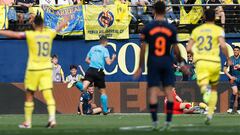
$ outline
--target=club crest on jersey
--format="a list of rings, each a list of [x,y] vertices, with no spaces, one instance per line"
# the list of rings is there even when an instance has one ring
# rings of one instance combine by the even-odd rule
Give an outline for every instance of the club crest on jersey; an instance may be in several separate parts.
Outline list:
[[[111,27],[113,25],[114,21],[114,16],[112,12],[108,10],[109,11],[104,11],[99,14],[98,18],[98,22],[100,26],[106,28],[107,27]]]

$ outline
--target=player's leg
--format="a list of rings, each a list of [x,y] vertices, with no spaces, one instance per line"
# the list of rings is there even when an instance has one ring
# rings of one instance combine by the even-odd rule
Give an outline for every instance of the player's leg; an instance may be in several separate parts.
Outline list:
[[[155,64],[149,64],[152,66],[148,66],[148,72],[147,76],[148,88],[149,102],[149,106],[152,122],[154,131],[155,130],[158,128],[159,121],[158,123],[158,115],[157,117],[158,109],[158,94],[160,90],[159,85],[160,87],[160,80],[161,82],[160,76],[159,69],[155,67],[157,65]]]
[[[29,90],[27,90],[26,93],[26,98],[24,106],[25,122],[23,122],[20,126],[19,124],[19,128],[31,128],[32,122],[32,115],[34,108],[34,104],[33,100],[34,96],[34,92]]]
[[[192,103],[180,103],[179,108],[182,109],[190,109],[192,107],[191,104]],[[175,104],[173,105],[175,106]],[[175,111],[175,107],[174,108]]]
[[[89,85],[93,82],[94,82],[95,79],[94,79],[96,75],[97,74],[99,74],[95,72],[97,71],[91,69],[90,67],[86,72],[84,79],[84,81],[82,82],[76,82],[75,86],[81,91],[84,91],[82,90],[86,91]]]
[[[209,97],[210,95],[208,87],[209,85],[209,73],[207,65],[208,64],[200,61],[196,64],[196,69],[197,83],[200,88],[201,92],[203,95],[203,101],[206,103],[208,103]]]
[[[48,128],[52,128],[56,126],[56,105],[55,100],[53,94],[53,89],[52,74],[52,70],[44,70],[46,71],[42,71],[42,72],[39,84],[39,89],[42,93],[47,105],[47,108],[49,116],[48,123],[46,127]]]
[[[19,128],[31,128],[32,119],[32,115],[34,108],[34,104],[33,100],[34,96],[34,91],[38,90],[37,89],[39,77],[39,74],[37,72],[31,71],[26,71],[26,73],[24,81],[26,92],[26,97],[24,106],[25,122],[23,122],[20,126],[19,124]]]
[[[101,88],[100,90],[101,96],[100,95],[101,104],[103,109],[103,113],[106,115],[108,112],[108,97],[106,91],[106,89],[105,88]]]
[[[92,114],[100,114],[102,112],[102,108],[101,107],[97,107],[92,109]]]
[[[238,90],[237,85],[234,85],[233,83],[232,90],[233,91],[230,98],[230,102],[229,109],[227,111],[228,113],[232,113],[233,111],[235,101],[237,98]]]
[[[167,107],[166,105],[167,113],[165,125],[163,129],[163,130],[167,130],[171,127],[170,126],[172,120],[173,112],[174,102],[174,98],[172,92],[173,87],[175,84],[175,78],[174,71],[171,65],[169,65],[163,69],[160,77],[161,77],[162,82],[164,91],[167,98]]]
[[[215,108],[216,108],[216,106],[218,98],[217,88],[219,81],[219,76],[220,78],[219,72],[220,74],[221,65],[219,64],[209,63],[210,79],[211,91],[209,99],[208,104],[209,109],[208,110],[207,119],[205,123],[206,125],[210,124],[210,122],[213,116]]]

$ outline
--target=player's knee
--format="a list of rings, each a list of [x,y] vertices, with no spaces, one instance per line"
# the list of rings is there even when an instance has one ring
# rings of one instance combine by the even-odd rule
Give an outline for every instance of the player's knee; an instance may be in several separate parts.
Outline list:
[[[49,104],[54,105],[55,105],[55,101],[51,90],[44,90],[43,92],[43,96],[46,101],[47,105],[51,105]]]

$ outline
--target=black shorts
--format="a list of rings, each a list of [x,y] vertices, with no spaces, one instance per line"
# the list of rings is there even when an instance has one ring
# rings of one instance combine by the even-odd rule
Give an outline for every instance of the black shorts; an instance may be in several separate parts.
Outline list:
[[[91,82],[92,83],[94,83],[94,86],[100,88],[98,89],[106,88],[105,81],[105,75],[103,69],[98,69],[90,67],[86,72],[84,80],[87,80]]]
[[[174,86],[175,82],[175,78],[174,71],[173,67],[170,65],[157,65],[152,64],[148,66],[148,76],[147,74],[148,87],[160,87],[161,82],[162,84],[163,87],[170,86]]]

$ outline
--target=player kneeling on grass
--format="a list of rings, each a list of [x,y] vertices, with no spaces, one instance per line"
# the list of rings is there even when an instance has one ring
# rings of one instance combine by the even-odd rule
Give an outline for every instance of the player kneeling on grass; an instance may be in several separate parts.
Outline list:
[[[81,94],[80,101],[78,108],[78,114],[81,115],[87,115],[100,114],[102,112],[102,108],[101,107],[97,107],[96,104],[93,103],[94,87],[93,85],[89,85],[89,86],[86,92],[84,92]]]
[[[202,103],[198,103],[200,104],[197,106],[193,106],[193,103],[187,102],[183,102],[183,100],[177,95],[176,90],[177,89],[173,88],[172,93],[174,99],[173,114],[191,114],[200,113],[204,113],[207,109],[208,108],[206,104]],[[167,102],[168,102],[167,98],[165,97],[164,103],[165,113],[166,113]]]
[[[19,125],[19,128],[31,128],[32,124],[32,115],[34,108],[34,104],[33,100],[34,98],[34,94],[37,90],[37,89],[41,91],[46,102],[49,115],[48,123],[46,127],[49,128],[53,128],[56,124],[56,120],[55,115],[56,111],[55,100],[52,93],[53,83],[52,78],[53,72],[50,54],[51,56],[52,43],[56,35],[62,28],[66,26],[69,19],[68,17],[65,17],[61,23],[56,27],[55,31],[44,29],[43,25],[44,23],[41,14],[37,13],[33,25],[34,29],[33,31],[19,32],[8,31],[8,30],[4,31],[0,31],[0,35],[3,35],[8,37],[15,38],[19,39],[26,38],[28,46],[29,55],[27,67],[24,81],[25,85],[26,93],[26,98],[24,107],[25,117],[25,122]]]

